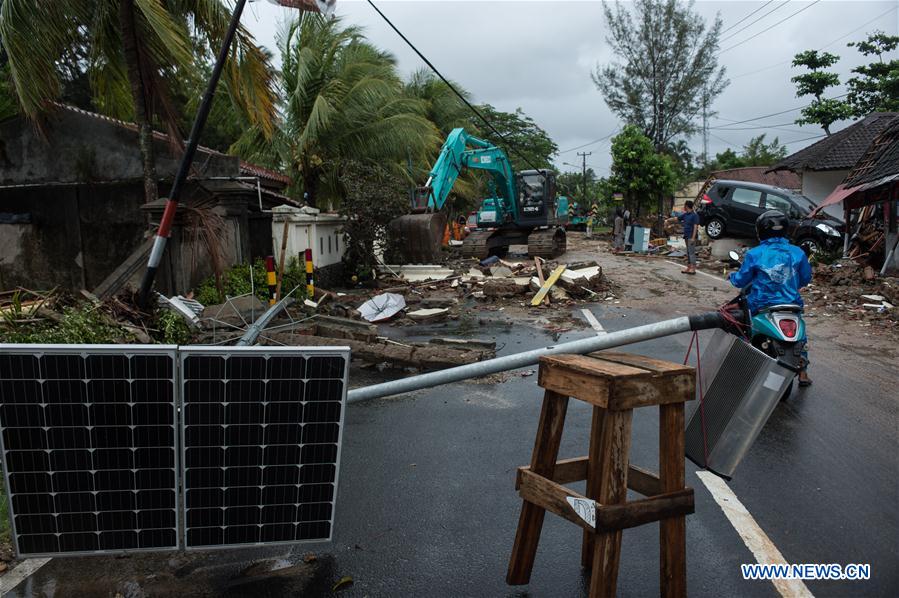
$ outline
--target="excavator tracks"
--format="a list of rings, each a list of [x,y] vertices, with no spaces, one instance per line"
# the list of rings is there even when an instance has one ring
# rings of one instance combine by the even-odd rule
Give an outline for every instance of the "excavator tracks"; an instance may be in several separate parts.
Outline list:
[[[567,246],[567,241],[565,231],[560,228],[552,228],[545,230],[534,230],[528,237],[528,256],[535,257],[548,258],[553,259],[565,253]]]
[[[461,252],[464,258],[472,258],[483,259],[489,256],[489,248],[488,243],[490,238],[496,231],[489,230],[485,231],[473,231],[464,239]]]

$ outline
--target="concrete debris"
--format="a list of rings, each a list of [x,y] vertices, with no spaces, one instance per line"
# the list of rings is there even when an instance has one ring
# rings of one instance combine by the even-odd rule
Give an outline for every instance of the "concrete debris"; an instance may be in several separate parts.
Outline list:
[[[413,265],[386,265],[377,267],[380,272],[386,272],[400,277],[408,282],[438,281],[448,278],[454,274],[453,270],[439,265],[423,265],[415,264]]]
[[[492,277],[500,277],[505,278],[513,276],[513,270],[505,266],[492,266],[490,269],[490,273]]]
[[[245,326],[251,323],[268,308],[256,295],[246,295],[233,298],[224,303],[206,306],[200,315],[202,324],[207,327],[211,327],[211,322],[216,321],[237,326]]]
[[[477,339],[438,338],[433,338],[429,340],[429,344],[447,345],[456,348],[468,348],[481,349],[493,351],[496,349],[496,341]]]
[[[421,309],[409,312],[406,315],[413,320],[420,323],[430,323],[445,320],[449,313],[449,310],[445,308],[431,308],[429,309]]]
[[[519,282],[523,279],[509,278],[494,280],[491,279],[484,282],[483,289],[484,295],[490,297],[511,297],[523,294],[527,292],[529,288],[528,283],[528,279],[524,279],[524,285]]]
[[[867,301],[876,302],[883,302],[885,301],[885,297],[881,295],[861,295],[861,298]]]

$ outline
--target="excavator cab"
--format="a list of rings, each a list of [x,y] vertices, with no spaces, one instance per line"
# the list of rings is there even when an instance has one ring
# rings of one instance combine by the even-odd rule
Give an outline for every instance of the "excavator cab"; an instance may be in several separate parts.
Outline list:
[[[556,188],[555,173],[550,170],[543,169],[539,170],[528,170],[519,172],[517,178],[518,202],[518,217],[515,222],[520,226],[545,226],[555,221],[555,204]]]

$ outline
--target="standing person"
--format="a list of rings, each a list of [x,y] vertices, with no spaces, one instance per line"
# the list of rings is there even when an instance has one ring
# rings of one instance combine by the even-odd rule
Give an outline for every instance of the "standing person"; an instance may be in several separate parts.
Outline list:
[[[688,266],[681,273],[695,275],[697,259],[696,252],[696,241],[698,237],[699,223],[699,218],[694,209],[694,202],[687,200],[684,205],[684,212],[677,217],[683,224],[683,233],[686,245],[688,262]]]
[[[620,252],[624,247],[624,231],[625,227],[623,213],[621,207],[617,207],[615,211],[615,215],[613,229],[613,252]]]

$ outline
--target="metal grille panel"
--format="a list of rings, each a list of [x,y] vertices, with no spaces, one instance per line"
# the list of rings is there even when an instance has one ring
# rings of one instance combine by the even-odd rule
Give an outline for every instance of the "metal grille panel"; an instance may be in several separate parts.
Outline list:
[[[158,346],[34,345],[0,345],[0,442],[16,551],[23,556],[50,554],[93,554],[131,550],[178,549],[178,453],[176,449],[175,347]]]
[[[330,540],[333,521],[349,357],[349,350],[258,347],[232,348],[182,347],[183,450],[185,509],[185,547],[202,548]]]

